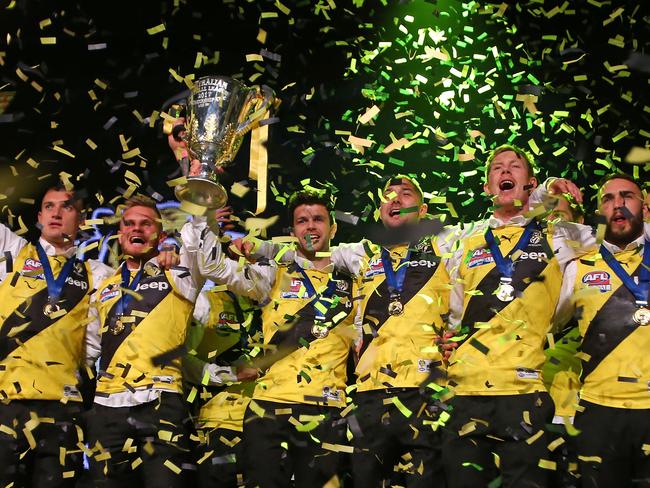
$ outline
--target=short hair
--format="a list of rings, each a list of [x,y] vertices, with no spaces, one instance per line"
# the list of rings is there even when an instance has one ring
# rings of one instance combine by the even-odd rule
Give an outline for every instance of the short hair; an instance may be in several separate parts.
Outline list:
[[[622,179],[630,182],[637,186],[643,198],[643,190],[639,182],[632,176],[626,173],[619,172],[621,173],[611,173],[606,175],[599,180],[597,184],[598,192],[597,196],[597,200],[600,204],[601,192],[603,187],[610,181],[617,179]]]
[[[48,193],[52,191],[69,193],[74,206],[82,215],[84,208],[84,203],[79,191],[78,193],[73,187],[67,188],[64,184],[60,181],[55,184],[48,187],[42,192],[40,199],[40,206],[41,208],[45,197]]]
[[[414,187],[418,193],[420,198],[420,202],[424,204],[424,193],[417,179],[414,177],[404,174],[398,174],[390,177],[387,181],[384,186],[383,191],[385,192],[388,187],[395,184],[402,184],[397,182],[399,180],[406,180],[410,182]]]
[[[334,220],[332,200],[326,190],[320,191],[303,189],[295,192],[290,196],[287,204],[289,223],[293,224],[294,213],[297,207],[304,205],[321,205],[326,208],[330,221],[330,225],[334,223]]]
[[[131,208],[136,207],[144,207],[152,209],[156,214],[160,229],[162,230],[163,226],[162,221],[162,215],[156,204],[156,201],[151,198],[144,195],[139,194],[131,197],[126,200],[121,206],[120,216],[123,216],[125,212]]]
[[[492,163],[496,156],[504,152],[511,151],[515,153],[519,159],[522,159],[527,165],[529,176],[532,177],[538,173],[538,168],[531,154],[527,151],[517,146],[507,144],[503,144],[493,149],[488,155],[485,166],[485,174],[486,180]]]

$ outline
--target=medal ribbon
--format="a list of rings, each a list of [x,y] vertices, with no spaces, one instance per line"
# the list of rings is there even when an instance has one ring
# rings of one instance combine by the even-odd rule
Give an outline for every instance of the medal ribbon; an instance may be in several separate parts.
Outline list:
[[[404,266],[404,263],[410,259],[411,252],[410,248],[405,257],[401,259],[397,267],[397,271],[393,270],[391,257],[389,252],[386,248],[382,248],[382,265],[384,269],[388,288],[390,295],[401,295],[403,290],[406,273],[408,266]]]
[[[296,266],[303,277],[303,283],[309,297],[316,296],[313,305],[316,320],[325,320],[325,317],[321,311],[317,308],[317,304],[320,303],[320,297],[330,299],[336,287],[336,282],[330,278],[326,290],[322,294],[318,295],[309,277],[304,269],[296,263]],[[329,308],[329,304],[325,305]]]
[[[131,282],[131,275],[127,265],[124,263],[121,269],[122,282],[121,287],[134,291],[137,287],[143,275],[144,267],[141,267]],[[123,293],[117,303],[117,311],[118,315],[123,315],[126,308],[133,297],[132,295]]]
[[[630,276],[607,248],[602,244],[600,248],[600,253],[602,257],[623,283],[626,288],[634,295],[637,305],[644,306],[648,304],[648,293],[650,289],[650,242],[646,238],[643,251],[643,258],[639,275],[639,284],[635,283],[634,279]]]
[[[36,246],[37,251],[44,273],[48,295],[48,302],[51,303],[58,301],[61,295],[64,284],[71,271],[76,260],[75,258],[68,258],[56,279],[54,278],[52,269],[49,262],[47,255],[39,241]]]
[[[489,247],[495,262],[495,264],[502,278],[505,278],[511,280],[514,273],[514,263],[511,258],[511,255],[524,248],[529,243],[531,234],[536,226],[536,223],[533,219],[526,227],[522,235],[514,248],[508,253],[507,257],[503,256],[490,227],[485,234],[485,240]]]

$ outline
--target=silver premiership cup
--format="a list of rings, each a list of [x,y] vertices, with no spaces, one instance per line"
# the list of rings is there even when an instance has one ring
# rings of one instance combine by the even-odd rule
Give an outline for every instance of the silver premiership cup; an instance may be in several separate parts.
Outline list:
[[[274,101],[274,92],[267,86],[255,86],[249,87],[237,80],[223,76],[207,76],[198,79],[191,90],[186,109],[186,129],[184,139],[188,149],[190,161],[198,160],[199,166],[188,164],[183,170],[187,183],[177,187],[175,192],[178,199],[211,209],[223,207],[227,201],[227,191],[218,181],[218,175],[222,168],[230,164],[234,159],[246,134],[261,120]]]

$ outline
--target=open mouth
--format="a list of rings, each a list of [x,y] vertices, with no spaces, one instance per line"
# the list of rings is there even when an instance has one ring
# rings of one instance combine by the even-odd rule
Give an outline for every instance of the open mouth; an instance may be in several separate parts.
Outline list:
[[[132,236],[129,240],[130,243],[133,244],[140,245],[144,245],[146,242],[144,238],[139,236]]]
[[[507,180],[502,180],[499,184],[499,188],[501,191],[505,191],[512,190],[515,186],[515,185],[514,181],[506,179]]]
[[[394,208],[390,210],[389,215],[391,217],[399,216],[401,212],[401,209],[399,208]]]
[[[622,224],[626,222],[627,220],[627,219],[624,215],[620,214],[621,215],[616,215],[612,217],[611,221],[618,224]]]

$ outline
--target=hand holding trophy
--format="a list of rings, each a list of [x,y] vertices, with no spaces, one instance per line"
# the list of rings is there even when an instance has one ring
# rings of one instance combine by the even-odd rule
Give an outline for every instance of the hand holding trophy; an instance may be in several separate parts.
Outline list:
[[[176,187],[175,194],[180,200],[208,209],[222,208],[227,202],[227,192],[218,180],[218,175],[224,167],[232,163],[242,143],[244,136],[260,122],[275,100],[273,91],[265,86],[256,86],[248,87],[238,80],[223,76],[205,76],[196,81],[190,91],[186,106],[186,128],[176,127],[173,134],[183,133],[182,138],[187,148],[189,161],[181,163],[181,168],[186,179],[185,183]]]

